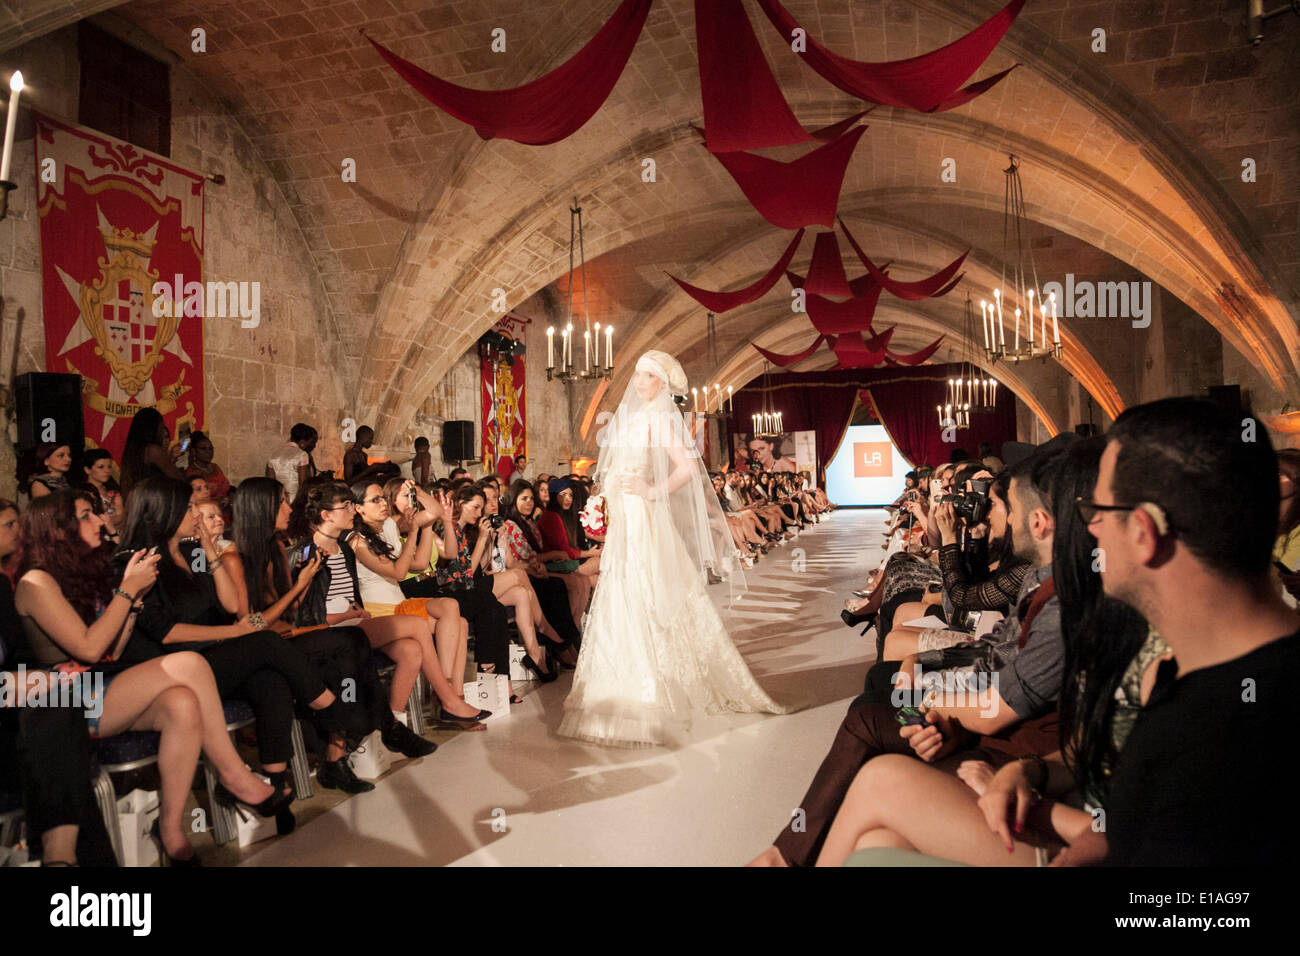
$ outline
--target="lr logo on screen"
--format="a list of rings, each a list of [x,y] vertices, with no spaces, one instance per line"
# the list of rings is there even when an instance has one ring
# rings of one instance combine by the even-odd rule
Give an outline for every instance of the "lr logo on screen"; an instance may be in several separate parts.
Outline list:
[[[867,442],[863,443],[854,443],[854,478],[869,478],[892,477],[892,445],[887,442]]]

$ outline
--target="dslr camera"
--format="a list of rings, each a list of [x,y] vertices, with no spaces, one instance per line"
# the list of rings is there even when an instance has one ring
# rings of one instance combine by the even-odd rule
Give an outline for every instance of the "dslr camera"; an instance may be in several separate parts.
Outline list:
[[[993,479],[971,479],[972,491],[945,495],[940,499],[941,503],[952,503],[955,514],[964,519],[968,525],[976,524],[984,520],[990,511],[991,505],[988,493]]]
[[[504,517],[499,514],[494,514],[489,517],[490,524],[493,529],[498,529],[504,524]]]

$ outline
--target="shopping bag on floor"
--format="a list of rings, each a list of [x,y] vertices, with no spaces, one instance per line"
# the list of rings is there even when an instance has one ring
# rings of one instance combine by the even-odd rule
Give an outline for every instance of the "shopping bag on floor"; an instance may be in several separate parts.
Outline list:
[[[511,643],[509,647],[510,661],[509,676],[511,681],[530,681],[535,679],[533,672],[526,670],[522,664],[522,660],[527,654],[527,650],[522,645]]]
[[[510,715],[510,702],[509,679],[506,675],[479,673],[475,683],[465,683],[464,688],[464,698],[471,706],[491,711],[493,715],[487,720],[491,720]]]
[[[383,743],[380,731],[374,731],[365,737],[349,757],[349,763],[356,776],[364,780],[375,781],[391,768],[392,754]]]
[[[151,867],[157,865],[159,861],[157,845],[152,836],[152,827],[159,814],[159,796],[157,791],[135,789],[119,799],[116,805],[123,857],[122,864],[127,867]]]

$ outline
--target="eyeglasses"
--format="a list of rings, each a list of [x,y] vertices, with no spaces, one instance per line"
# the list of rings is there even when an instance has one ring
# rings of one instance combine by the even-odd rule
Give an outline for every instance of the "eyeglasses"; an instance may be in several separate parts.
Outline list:
[[[365,499],[363,503],[371,505],[377,504],[386,500],[382,495],[366,499]]]
[[[326,510],[333,511],[351,509],[355,509],[356,505],[353,501],[348,501]]]
[[[1156,525],[1158,532],[1163,535],[1170,532],[1171,524],[1165,511],[1160,505],[1150,502],[1143,502],[1133,505],[1124,505],[1118,504],[1110,505],[1098,504],[1089,497],[1079,496],[1075,501],[1080,515],[1087,525],[1091,525],[1099,514],[1105,512],[1130,512],[1142,509],[1148,513]]]

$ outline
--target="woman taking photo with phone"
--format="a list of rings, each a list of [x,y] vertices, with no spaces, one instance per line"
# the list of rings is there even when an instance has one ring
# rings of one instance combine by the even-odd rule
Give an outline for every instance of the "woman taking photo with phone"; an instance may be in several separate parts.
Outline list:
[[[427,622],[423,618],[405,614],[372,615],[364,606],[359,580],[359,560],[349,540],[355,540],[354,519],[356,503],[348,486],[337,480],[310,485],[304,500],[306,522],[312,535],[296,543],[290,552],[291,570],[296,576],[318,554],[322,564],[297,606],[294,623],[299,626],[335,626],[346,621],[363,629],[372,647],[391,659],[397,666],[390,691],[389,708],[395,714],[403,711],[418,674],[422,672],[441,704],[440,721],[472,726],[491,714],[469,705],[449,682],[438,659]]]
[[[246,804],[264,816],[274,816],[290,799],[256,778],[239,757],[228,734],[217,682],[209,665],[198,653],[174,653],[131,664],[130,646],[145,638],[132,636],[142,607],[154,590],[162,559],[156,551],[139,549],[127,554],[120,586],[113,587],[114,571],[102,542],[103,522],[85,491],[62,491],[34,503],[22,519],[22,542],[15,602],[26,640],[28,662],[72,674],[88,671],[102,679],[102,697],[89,703],[91,735],[103,738],[129,730],[159,731],[159,770],[162,781],[158,834],[166,857],[175,865],[197,862],[185,834],[183,812],[201,748],[221,777],[216,797],[223,805]]]

